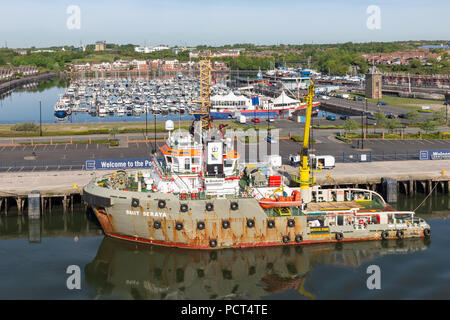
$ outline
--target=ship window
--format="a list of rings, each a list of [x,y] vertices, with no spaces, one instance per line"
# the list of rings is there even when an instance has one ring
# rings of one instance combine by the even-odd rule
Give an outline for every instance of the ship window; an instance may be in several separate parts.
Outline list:
[[[201,162],[199,160],[201,159],[198,157],[192,157],[192,164],[198,164]]]
[[[168,163],[172,163],[172,157],[168,156],[169,157],[166,157]]]
[[[232,167],[233,165],[233,160],[225,160],[224,162],[224,166],[228,168],[228,167]]]
[[[185,160],[185,170],[190,170],[190,160],[191,159],[187,158]]]

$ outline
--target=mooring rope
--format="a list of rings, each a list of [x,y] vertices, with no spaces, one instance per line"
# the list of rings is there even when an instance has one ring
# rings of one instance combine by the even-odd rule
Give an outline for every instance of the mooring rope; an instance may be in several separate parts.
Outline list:
[[[436,188],[439,183],[437,182],[430,192],[425,198],[419,205],[414,211],[413,209],[414,213],[418,208],[422,206],[422,205],[428,198],[433,192],[435,188]]]

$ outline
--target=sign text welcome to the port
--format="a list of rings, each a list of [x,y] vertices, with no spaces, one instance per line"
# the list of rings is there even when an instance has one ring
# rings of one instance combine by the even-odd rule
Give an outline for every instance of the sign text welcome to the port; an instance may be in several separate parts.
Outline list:
[[[152,161],[148,158],[133,158],[131,159],[104,159],[90,160],[86,160],[85,165],[85,170],[97,170],[132,169],[149,168]]]

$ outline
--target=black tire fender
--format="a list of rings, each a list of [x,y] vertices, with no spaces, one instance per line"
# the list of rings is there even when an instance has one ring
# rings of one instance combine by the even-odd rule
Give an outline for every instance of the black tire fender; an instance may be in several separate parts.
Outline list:
[[[344,236],[343,237],[343,233],[339,232],[335,234],[335,236],[336,240],[340,241],[343,240]]]
[[[247,227],[249,228],[253,228],[255,225],[255,221],[252,219],[248,219],[247,222]]]
[[[160,229],[161,227],[161,222],[159,221],[154,221],[153,225],[154,229]]]
[[[166,207],[166,201],[161,199],[159,200],[158,201],[158,208],[162,209]]]
[[[214,248],[215,247],[217,246],[217,240],[215,239],[211,239],[209,242],[210,247]]]
[[[138,207],[140,202],[139,203],[139,199],[135,198],[132,198],[131,205],[133,207]]]
[[[302,235],[298,234],[297,236],[296,234],[295,240],[298,244],[299,243],[303,241],[303,239]]]
[[[183,223],[181,222],[177,222],[175,225],[176,230],[181,231],[183,228]]]
[[[207,203],[205,207],[206,211],[212,211],[214,210],[214,206],[213,203]]]
[[[293,219],[289,219],[287,223],[288,227],[294,227],[295,225],[295,220]]]
[[[383,231],[381,234],[381,238],[384,240],[388,239],[389,235],[390,234],[386,231]]]
[[[228,220],[224,220],[223,219],[222,224],[223,229],[227,229],[230,228],[230,221]]]
[[[275,221],[271,219],[272,220],[268,220],[267,223],[267,227],[271,229],[275,227]]]
[[[180,205],[180,211],[183,212],[183,213],[188,211],[188,209],[189,209],[187,204],[184,203]]]
[[[286,244],[290,242],[290,237],[288,235],[284,235],[282,238],[282,242]]]
[[[203,221],[199,221],[197,224],[197,228],[198,230],[202,230],[205,229],[205,223]]]
[[[239,206],[237,202],[231,202],[230,205],[230,209],[234,211],[237,210],[238,210]]]

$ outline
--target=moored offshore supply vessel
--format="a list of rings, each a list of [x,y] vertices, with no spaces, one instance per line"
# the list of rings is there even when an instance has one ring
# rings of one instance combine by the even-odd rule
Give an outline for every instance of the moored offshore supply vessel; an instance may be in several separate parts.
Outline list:
[[[286,178],[269,163],[258,165],[242,165],[239,160],[241,156],[234,148],[234,140],[225,138],[221,130],[212,130],[208,110],[210,71],[209,60],[205,59],[201,65],[201,113],[188,134],[170,134],[164,146],[149,158],[149,168],[130,171],[120,170],[112,174],[94,178],[83,190],[83,198],[93,209],[105,234],[111,237],[142,243],[196,249],[239,248],[366,240],[398,239],[430,236],[431,230],[426,221],[415,216],[414,212],[398,211],[389,206],[379,194],[370,190],[350,188],[337,188],[325,189],[315,184],[309,164],[308,141],[314,92],[314,84],[309,87],[304,137],[299,175]],[[292,187],[296,183],[300,186]]]

